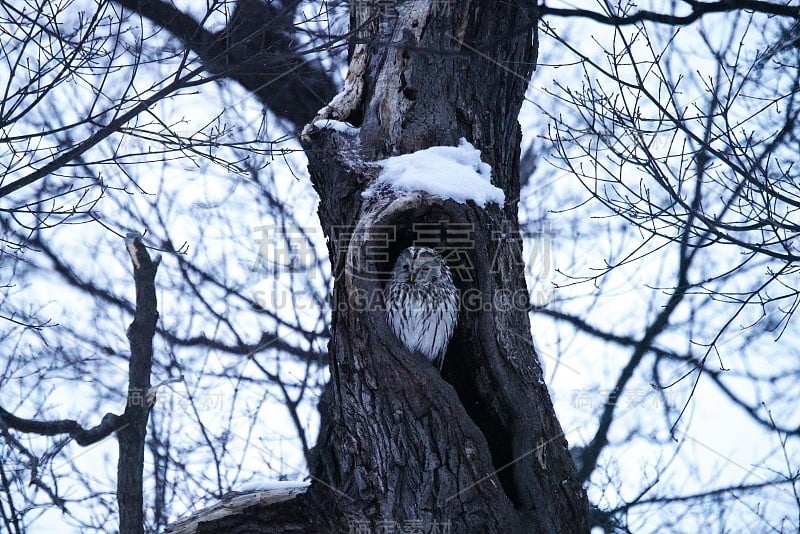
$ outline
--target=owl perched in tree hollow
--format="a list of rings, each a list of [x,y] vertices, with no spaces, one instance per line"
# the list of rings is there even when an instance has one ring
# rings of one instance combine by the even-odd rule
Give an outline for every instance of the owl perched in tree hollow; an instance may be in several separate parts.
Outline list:
[[[392,273],[392,278],[388,283],[384,291],[389,324],[395,334],[409,350],[421,353],[441,369],[445,353],[456,324],[458,312],[458,296],[449,267],[439,254],[433,249],[425,247],[409,247],[402,251],[396,260]]]

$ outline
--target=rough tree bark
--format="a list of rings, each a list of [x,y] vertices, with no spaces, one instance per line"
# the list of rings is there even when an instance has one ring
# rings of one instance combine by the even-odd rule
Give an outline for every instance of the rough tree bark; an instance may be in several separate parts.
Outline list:
[[[330,386],[320,406],[323,420],[312,472],[314,480],[307,494],[271,507],[254,507],[236,516],[199,524],[198,531],[290,531],[370,531],[415,524],[423,531],[480,532],[586,532],[586,501],[552,405],[532,343],[518,219],[520,132],[517,117],[536,57],[535,3],[523,1],[483,3],[460,0],[449,2],[414,0],[387,7],[385,3],[354,3],[350,22],[358,37],[351,49],[350,69],[345,90],[320,112],[320,118],[346,119],[360,128],[357,136],[322,127],[307,127],[303,136],[312,181],[320,196],[319,217],[327,237],[334,279]],[[419,356],[411,354],[390,334],[381,305],[382,276],[399,252],[414,241],[415,223],[436,224],[443,247],[458,243],[461,262],[453,267],[470,275],[460,281],[462,293],[479,296],[463,306],[442,374]],[[366,201],[361,194],[379,173],[373,160],[439,145],[456,145],[463,136],[481,151],[483,160],[492,166],[493,184],[505,191],[505,206],[462,204],[418,193],[387,192]],[[453,229],[470,228],[469,239],[453,241]],[[385,228],[396,229],[387,245]]]

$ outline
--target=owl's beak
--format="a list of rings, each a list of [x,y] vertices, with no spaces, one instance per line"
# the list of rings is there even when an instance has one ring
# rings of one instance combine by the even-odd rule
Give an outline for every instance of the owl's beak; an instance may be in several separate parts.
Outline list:
[[[409,273],[408,278],[408,282],[413,284],[415,281],[415,274],[413,273]]]

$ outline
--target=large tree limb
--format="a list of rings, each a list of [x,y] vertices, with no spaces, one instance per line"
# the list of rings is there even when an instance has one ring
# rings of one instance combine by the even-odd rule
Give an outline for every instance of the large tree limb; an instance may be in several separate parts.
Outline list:
[[[292,123],[298,130],[336,93],[333,80],[320,62],[308,58],[298,49],[294,14],[299,1],[267,2],[252,0],[239,0],[225,28],[217,33],[211,32],[190,16],[176,8],[173,3],[160,0],[117,0],[118,4],[138,14],[170,32],[201,58],[209,71],[236,81],[262,101],[275,115]]]

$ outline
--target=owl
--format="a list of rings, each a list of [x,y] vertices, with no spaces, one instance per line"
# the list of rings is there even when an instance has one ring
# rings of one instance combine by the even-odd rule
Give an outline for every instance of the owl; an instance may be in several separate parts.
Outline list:
[[[388,323],[395,334],[410,351],[421,353],[441,370],[445,353],[457,322],[458,308],[458,294],[449,268],[444,260],[435,250],[425,247],[409,247],[402,251],[397,259],[392,272],[392,277],[384,289]]]

